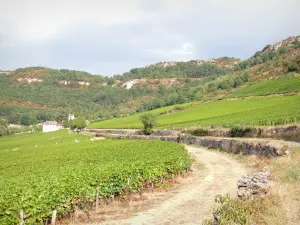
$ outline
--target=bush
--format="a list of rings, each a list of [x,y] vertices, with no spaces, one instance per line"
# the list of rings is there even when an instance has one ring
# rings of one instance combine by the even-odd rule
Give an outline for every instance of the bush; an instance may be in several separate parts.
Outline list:
[[[200,128],[198,129],[193,130],[189,133],[191,133],[191,135],[198,136],[208,136],[208,131]]]
[[[234,127],[230,129],[230,136],[233,137],[243,137],[248,133],[253,132],[253,128],[244,128],[238,127]]]
[[[300,72],[300,67],[296,62],[292,62],[288,64],[288,71],[291,72]]]
[[[283,54],[287,52],[287,50],[288,50],[286,46],[282,46],[278,48],[278,50],[279,54]]]
[[[23,114],[20,118],[20,123],[25,126],[29,126],[30,124],[30,119],[29,115],[25,114]]]
[[[266,212],[269,205],[269,200],[264,200],[263,198],[255,197],[252,199],[246,199],[244,200],[231,198],[228,194],[224,196],[220,195],[216,196],[215,202],[220,204],[213,209],[213,214],[219,219],[218,223],[212,219],[205,220],[202,225],[212,225],[217,224],[221,225],[236,224],[267,224],[265,223],[255,223],[258,221],[264,222],[264,216],[263,212]]]
[[[150,113],[149,113],[142,115],[140,118],[140,119],[143,124],[144,128],[143,127],[143,132],[145,135],[149,135],[153,132],[153,128],[156,124],[156,119],[154,115]]]
[[[70,127],[72,130],[77,129],[84,129],[86,125],[85,118],[83,117],[79,117],[75,119],[71,122]]]

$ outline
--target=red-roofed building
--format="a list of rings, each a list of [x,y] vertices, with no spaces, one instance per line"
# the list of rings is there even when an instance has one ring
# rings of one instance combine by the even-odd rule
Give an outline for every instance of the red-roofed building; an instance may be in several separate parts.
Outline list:
[[[50,132],[58,130],[63,128],[63,125],[55,121],[47,121],[43,123],[43,132]]]

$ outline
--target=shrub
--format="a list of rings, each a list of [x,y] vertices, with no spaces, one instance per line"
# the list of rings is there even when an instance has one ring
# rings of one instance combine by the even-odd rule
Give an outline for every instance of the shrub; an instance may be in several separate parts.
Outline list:
[[[288,71],[291,72],[300,72],[300,67],[296,62],[292,62],[288,64]]]
[[[193,130],[189,133],[191,133],[191,135],[198,136],[208,136],[208,131],[200,128]]]
[[[143,127],[143,132],[145,135],[149,135],[153,132],[153,128],[156,124],[156,119],[154,115],[150,113],[149,113],[142,115],[140,118],[140,119],[143,124],[144,128]]]
[[[86,125],[85,120],[85,118],[83,117],[79,117],[75,119],[71,122],[70,127],[72,130],[77,129],[84,129]]]
[[[278,48],[278,50],[279,54],[283,54],[287,52],[287,47],[286,46],[282,46]]]
[[[246,135],[248,133],[253,132],[253,128],[247,128],[249,127],[244,128],[238,127],[232,127],[230,130],[230,136],[233,137],[242,137]]]
[[[221,225],[236,224],[266,224],[265,221],[264,215],[269,207],[274,205],[274,202],[271,206],[272,199],[268,199],[264,200],[263,198],[255,197],[252,199],[244,199],[246,200],[238,199],[232,199],[228,194],[224,196],[218,195],[215,200],[220,205],[213,209],[213,214],[219,219],[218,223],[211,219],[206,220],[202,223],[205,225],[212,225],[217,224]],[[255,223],[258,221],[263,223]]]

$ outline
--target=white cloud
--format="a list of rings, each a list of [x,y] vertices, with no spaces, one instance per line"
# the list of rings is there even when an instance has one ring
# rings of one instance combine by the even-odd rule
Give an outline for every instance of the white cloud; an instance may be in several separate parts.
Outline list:
[[[100,25],[105,25],[122,24],[137,20],[142,17],[141,13],[138,9],[138,0],[129,0],[125,1],[111,0],[87,0],[83,1],[79,0],[28,0],[24,1],[16,0],[1,0],[0,19],[0,23],[6,23],[10,26],[15,29],[16,34],[19,35],[28,40],[32,40],[50,38],[56,35],[59,30],[69,24],[80,23],[87,22],[96,23]]]

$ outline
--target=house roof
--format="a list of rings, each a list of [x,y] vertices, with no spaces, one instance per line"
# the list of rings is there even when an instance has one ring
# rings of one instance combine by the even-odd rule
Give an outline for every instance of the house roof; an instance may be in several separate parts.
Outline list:
[[[47,121],[42,124],[44,125],[57,125],[57,122],[55,121]]]

